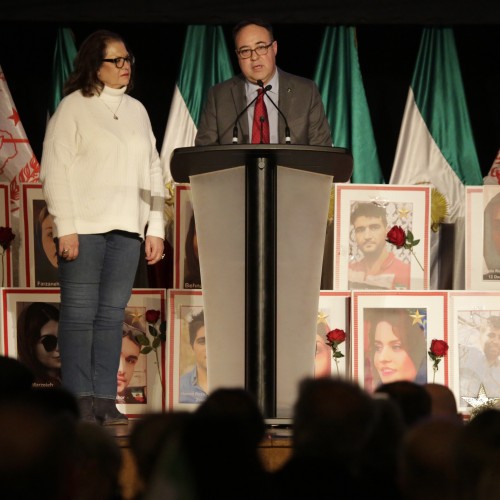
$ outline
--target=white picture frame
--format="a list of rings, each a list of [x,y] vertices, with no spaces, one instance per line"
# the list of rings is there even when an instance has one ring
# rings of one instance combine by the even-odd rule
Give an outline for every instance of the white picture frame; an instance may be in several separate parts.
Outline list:
[[[429,278],[430,214],[431,190],[429,186],[364,185],[337,184],[335,188],[335,227],[334,250],[334,290],[361,289],[398,289],[427,290],[430,286]],[[387,233],[391,227],[400,225],[407,235],[410,230],[415,239],[420,241],[413,247],[412,251],[386,243],[384,249],[389,252],[381,268],[375,273],[367,272],[366,258],[357,241],[351,215],[359,213],[357,207],[368,209],[368,218],[385,216],[387,227],[383,228],[383,220],[379,224],[382,228],[378,230],[378,243],[386,240]],[[366,230],[372,226],[365,224]]]
[[[452,350],[441,360],[437,371],[433,371],[433,364],[428,354],[432,340],[443,340],[448,343],[448,296],[446,291],[352,291],[352,323],[353,379],[369,392],[373,392],[382,383],[387,383],[399,380],[408,380],[423,384],[431,381],[449,386],[449,358],[454,355]],[[400,330],[405,331],[406,335],[396,336],[392,328],[388,333],[386,328],[379,333],[375,327],[381,322],[392,324],[398,322]],[[396,348],[405,352],[407,356],[394,361],[391,356]],[[381,359],[381,352],[388,354],[388,359]],[[378,351],[378,359],[375,357]]]

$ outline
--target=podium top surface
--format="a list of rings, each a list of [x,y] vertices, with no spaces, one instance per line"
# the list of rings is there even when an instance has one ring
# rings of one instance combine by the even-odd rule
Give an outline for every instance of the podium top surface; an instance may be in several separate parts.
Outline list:
[[[171,172],[175,182],[189,182],[189,176],[246,165],[249,161],[253,163],[256,158],[267,158],[275,164],[280,166],[299,169],[333,176],[335,182],[347,182],[351,177],[353,166],[353,160],[351,154],[347,150],[340,148],[317,146],[270,144],[248,144],[244,145],[224,145],[180,148],[174,150],[171,160]]]

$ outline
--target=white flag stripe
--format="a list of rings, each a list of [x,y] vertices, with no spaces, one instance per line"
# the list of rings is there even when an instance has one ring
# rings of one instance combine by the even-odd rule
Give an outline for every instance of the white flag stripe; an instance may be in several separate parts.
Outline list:
[[[173,96],[169,113],[166,130],[160,157],[165,170],[165,177],[167,182],[173,181],[170,169],[170,161],[172,153],[177,147],[187,147],[194,146],[194,142],[197,131],[197,128],[192,118],[182,95],[177,85],[176,85]]]
[[[448,222],[453,222],[459,217],[464,217],[464,199],[465,193],[463,184],[449,164],[431,135],[427,126],[416,104],[413,92],[410,87],[406,104],[393,167],[390,180],[390,184],[431,184],[441,192],[446,194],[449,204]]]

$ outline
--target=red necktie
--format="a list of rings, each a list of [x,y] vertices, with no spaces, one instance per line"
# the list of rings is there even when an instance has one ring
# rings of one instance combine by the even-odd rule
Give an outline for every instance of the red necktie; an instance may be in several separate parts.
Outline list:
[[[270,142],[269,123],[266,105],[265,106],[264,99],[263,90],[258,88],[258,97],[255,104],[254,111],[254,115],[252,131],[252,144],[269,144]]]

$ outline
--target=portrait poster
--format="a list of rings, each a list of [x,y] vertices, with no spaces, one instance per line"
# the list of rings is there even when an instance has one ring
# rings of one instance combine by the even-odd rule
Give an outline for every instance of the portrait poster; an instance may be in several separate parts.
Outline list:
[[[449,291],[450,301],[450,348],[456,354],[450,358],[451,362],[452,382],[451,387],[455,395],[459,412],[468,415],[481,400],[482,396],[488,399],[500,398],[500,291]]]
[[[175,184],[175,222],[174,245],[174,288],[181,289],[201,289],[201,281],[195,221],[192,201],[191,184]]]
[[[49,213],[42,192],[42,184],[22,184],[21,195],[21,224],[24,237],[21,243],[22,266],[20,277],[22,286],[33,287],[59,287],[57,268],[58,264],[56,245],[54,241],[53,217]]]
[[[1,258],[0,267],[0,287],[8,287],[13,286],[13,247],[12,243],[10,247],[7,251],[0,247]],[[10,199],[9,184],[7,183],[0,183],[0,227],[10,228],[15,235],[11,222]],[[14,236],[19,238],[19,234]]]
[[[466,267],[465,272],[465,289],[470,290],[500,290],[500,185],[486,185],[466,187],[465,250]]]
[[[363,185],[345,184],[337,184],[335,192],[334,280],[334,290],[356,289],[381,290],[399,289],[424,290],[429,289],[430,210],[431,190],[429,186]],[[399,226],[405,232],[398,234],[409,237],[412,233],[415,243],[411,251],[404,247],[405,237],[399,246],[387,242],[387,233],[395,226]]]
[[[437,372],[433,368],[433,363],[428,354],[432,340],[442,340],[448,343],[448,297],[446,291],[389,291],[385,292],[375,291],[353,291],[352,300],[352,320],[353,378],[369,392],[374,392],[379,385],[400,380],[407,380],[422,384],[434,382],[449,386],[449,358],[454,355],[452,350],[441,360]]]
[[[168,294],[168,322],[167,326],[168,350],[168,362],[167,409],[172,410],[184,410],[188,411],[196,409],[206,397],[208,391],[207,384],[207,360],[204,327],[204,317],[203,298],[201,290],[169,289]]]
[[[60,288],[3,288],[1,292],[1,335],[0,354],[18,359],[31,369],[35,375],[35,385],[39,387],[59,386],[61,382],[61,363],[57,343],[60,300]],[[132,360],[130,350],[120,364],[117,379],[118,388],[122,384],[126,398],[121,399],[117,407],[132,418],[154,411],[162,411],[165,407],[165,371],[166,347],[163,342],[158,349],[158,363],[154,352],[144,355],[139,353],[140,349],[138,343],[133,354],[137,359]],[[165,318],[166,294],[165,289],[134,289],[126,309],[122,334],[124,339],[128,331],[134,335],[147,332],[146,311],[151,310],[160,311],[160,320]],[[133,368],[129,370],[125,386],[123,370],[126,363]],[[121,351],[123,358],[125,340]],[[120,394],[116,394],[119,402]]]
[[[350,305],[351,291],[336,291],[322,290],[320,293],[317,322],[314,373],[315,378],[330,376],[351,379],[350,371],[351,367]],[[337,352],[343,356],[334,358],[332,348],[326,344],[326,335],[332,330],[339,330],[345,333],[345,341],[341,342],[337,347]]]

